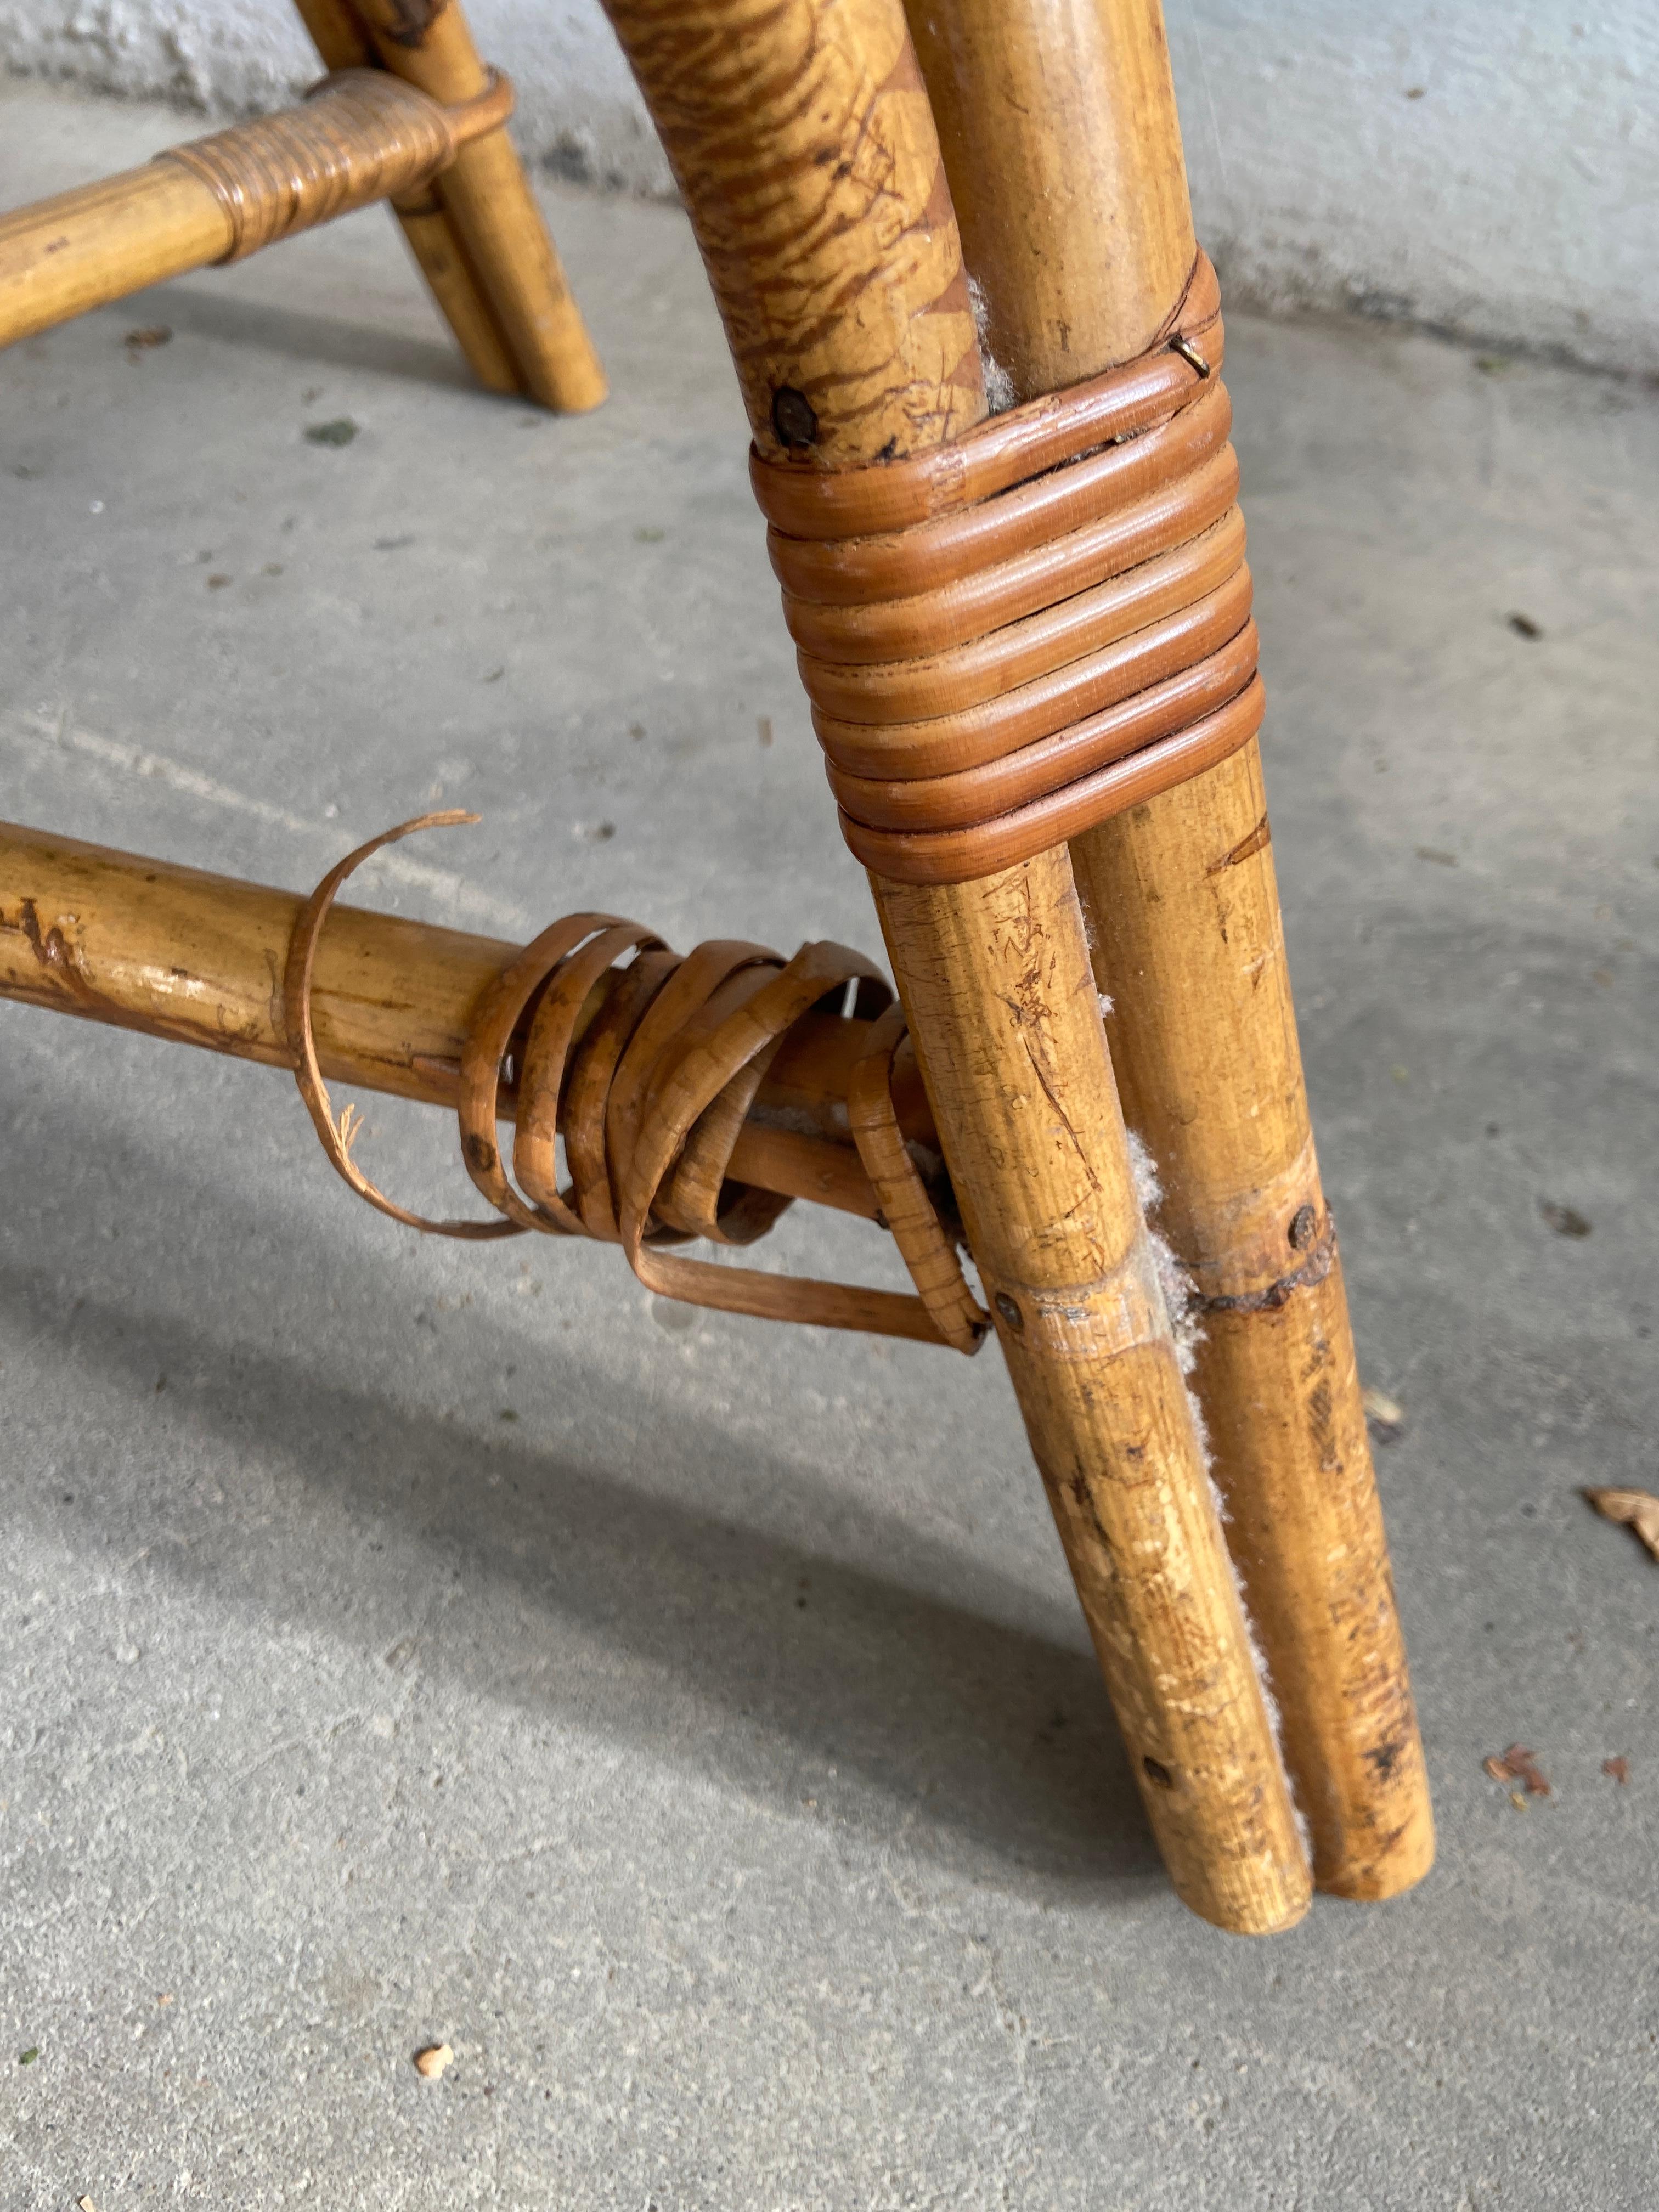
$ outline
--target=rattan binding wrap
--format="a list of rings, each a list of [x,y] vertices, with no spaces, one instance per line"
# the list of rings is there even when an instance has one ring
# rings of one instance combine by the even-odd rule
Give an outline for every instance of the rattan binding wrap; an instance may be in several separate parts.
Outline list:
[[[361,1122],[348,1106],[337,1121],[318,1060],[309,1006],[319,934],[342,884],[375,851],[418,830],[477,820],[464,812],[442,812],[402,824],[356,848],[319,883],[295,925],[284,980],[285,1022],[299,1087],[331,1162],[361,1197],[389,1217],[427,1232],[476,1241],[536,1231],[620,1243],[637,1277],[655,1292],[685,1302],[757,1316],[886,1334],[976,1352],[988,1328],[902,1134],[891,1093],[893,1060],[906,1030],[889,985],[860,954],[832,943],[807,943],[790,959],[745,941],[710,941],[682,957],[642,927],[599,912],[568,915],[540,933],[498,976],[476,1008],[461,1062],[459,1109],[463,1156],[471,1180],[496,1211],[495,1218],[436,1222],[410,1212],[382,1194],[351,1157]],[[917,1287],[915,1296],[687,1259],[669,1248],[696,1238],[738,1247],[763,1236],[792,1201],[731,1178],[732,1150],[771,1059],[792,1024],[852,988],[856,1015],[874,1023],[848,1096],[848,1127],[888,1227]],[[497,1098],[510,1060],[519,1091],[511,1179],[498,1146]],[[611,981],[599,1012],[581,1021],[595,985]],[[568,1183],[560,1188],[556,1146],[562,1139]]]
[[[233,243],[223,261],[239,260],[284,237],[381,199],[402,196],[451,166],[460,146],[503,125],[513,110],[513,91],[507,78],[492,71],[489,90],[477,100],[448,109],[401,79],[377,69],[353,69],[326,76],[298,107],[246,123],[160,154],[156,160],[184,167],[210,186],[232,222]]]
[[[1255,734],[1263,710],[1228,397],[1218,375],[1223,341],[1216,274],[1201,254],[1176,317],[1148,352],[1103,376],[991,418],[958,441],[919,457],[833,472],[813,470],[809,450],[781,462],[751,455],[751,482],[769,525],[769,546],[849,848],[881,877],[915,883],[965,882],[1014,865],[1212,766]]]

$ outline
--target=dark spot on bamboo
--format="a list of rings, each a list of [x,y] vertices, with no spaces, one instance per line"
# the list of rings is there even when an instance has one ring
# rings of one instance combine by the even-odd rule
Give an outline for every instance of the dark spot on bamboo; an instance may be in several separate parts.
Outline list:
[[[1316,1211],[1311,1204],[1304,1204],[1293,1216],[1288,1228],[1288,1241],[1294,1249],[1300,1251],[1308,1249],[1316,1239],[1318,1225]]]
[[[1405,1750],[1404,1744],[1396,1740],[1389,1740],[1366,1750],[1364,1756],[1380,1782],[1387,1782],[1392,1778]]]
[[[771,415],[774,431],[781,445],[792,451],[813,445],[817,441],[818,428],[817,415],[805,394],[794,387],[782,386],[773,394]]]
[[[428,32],[446,3],[446,0],[390,0],[374,27],[396,44],[412,50],[422,47]]]
[[[1169,1790],[1175,1788],[1175,1777],[1169,1767],[1151,1754],[1146,1754],[1142,1761],[1143,1771],[1150,1780],[1159,1788]]]
[[[1024,1327],[1024,1316],[1017,1301],[1006,1292],[1000,1291],[995,1294],[994,1304],[998,1313],[1008,1327],[1018,1333],[1023,1333]]]

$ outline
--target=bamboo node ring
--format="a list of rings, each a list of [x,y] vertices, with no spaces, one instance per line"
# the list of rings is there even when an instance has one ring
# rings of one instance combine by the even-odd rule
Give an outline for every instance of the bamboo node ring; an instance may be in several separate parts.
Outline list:
[[[1214,268],[1200,253],[1180,307],[1148,351],[1103,375],[991,417],[955,442],[905,459],[825,471],[805,451],[776,459],[751,452],[750,474],[845,837],[854,856],[884,878],[915,884],[967,882],[1012,866],[1213,766],[1254,737],[1264,712],[1229,401],[1218,374],[1224,344]]]
[[[352,1154],[362,1120],[349,1105],[337,1119],[319,1061],[311,1003],[318,943],[339,888],[377,850],[422,830],[477,822],[472,813],[450,810],[411,819],[358,846],[326,874],[300,911],[290,938],[283,986],[284,1027],[297,1085],[331,1164],[363,1200],[395,1220],[426,1232],[477,1242],[532,1231],[619,1243],[638,1279],[660,1295],[726,1311],[893,1335],[975,1352],[990,1325],[968,1286],[955,1246],[902,1138],[893,1095],[894,1064],[907,1024],[889,984],[861,955],[831,942],[807,942],[791,959],[747,941],[709,941],[682,957],[650,931],[605,913],[578,912],[546,927],[497,974],[473,1007],[460,1062],[458,1108],[463,1164],[496,1218],[434,1221],[403,1208],[369,1179]],[[843,1012],[850,993],[852,1013],[871,1025],[848,1085],[847,1123],[879,1210],[916,1287],[911,1295],[686,1259],[670,1249],[699,1237],[726,1247],[751,1243],[769,1230],[793,1200],[733,1177],[732,1152],[769,1066],[792,1027],[809,1012]],[[518,1094],[510,1176],[497,1140],[501,1083],[510,1071]]]

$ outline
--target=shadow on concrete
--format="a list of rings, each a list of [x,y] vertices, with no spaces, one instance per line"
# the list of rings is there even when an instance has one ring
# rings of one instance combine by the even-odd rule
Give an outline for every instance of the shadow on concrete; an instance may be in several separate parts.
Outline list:
[[[425,1608],[458,1580],[462,1593],[419,1650],[418,1665],[478,1698],[507,1698],[683,1765],[793,1818],[835,1820],[1016,1888],[1159,1887],[1158,1864],[1092,1657],[913,1587],[842,1563],[550,1449],[408,1413],[381,1395],[319,1381],[305,1363],[87,1299],[74,1303],[22,1268],[0,1271],[0,1322],[14,1346],[50,1325],[55,1348],[131,1391],[136,1419],[154,1418],[157,1374],[167,1374],[166,1419],[239,1455],[257,1444],[259,1472],[302,1492],[286,1532],[251,1533],[242,1516],[184,1514],[190,1538],[153,1554],[154,1571],[208,1590],[214,1601],[382,1652],[388,1621],[410,1618],[411,1580]],[[731,1472],[736,1491],[800,1480],[669,1406],[629,1456],[662,1468],[699,1460]],[[80,1510],[60,1518],[58,1480],[27,1482],[15,1504],[85,1543],[85,1478]],[[915,1569],[927,1540],[895,1523],[891,1551]],[[149,1190],[139,1237],[167,1215],[165,1197]],[[103,1461],[103,1501],[131,1462]],[[329,1273],[349,1307],[350,1262]]]
[[[117,309],[137,324],[159,323],[181,333],[294,359],[314,366],[366,371],[422,384],[465,390],[486,399],[500,397],[483,391],[446,332],[425,340],[378,326],[260,301],[201,282],[161,285],[128,297]]]

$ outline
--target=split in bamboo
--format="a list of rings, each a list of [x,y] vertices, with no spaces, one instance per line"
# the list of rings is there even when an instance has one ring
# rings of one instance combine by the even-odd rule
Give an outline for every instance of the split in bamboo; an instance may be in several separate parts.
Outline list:
[[[1258,1933],[1290,1924],[1306,1909],[1309,1878],[1138,1206],[1068,860],[1061,850],[977,883],[940,890],[874,884],[878,907],[954,1187],[1145,1802],[1178,1892],[1194,1910],[1229,1928]],[[754,435],[763,451],[826,470],[921,450],[960,434],[984,414],[983,388],[957,235],[931,113],[897,0],[606,0],[682,188],[724,320]]]
[[[1350,1898],[1384,1898],[1417,1881],[1433,1857],[1432,1820],[1362,1409],[1340,1267],[1318,1177],[1286,967],[1257,744],[1199,778],[1087,833],[1072,847],[1127,1121],[1151,1151],[1164,1186],[1159,1225],[1194,1284],[1204,1330],[1196,1376],[1237,1559],[1283,1719],[1285,1757],[1312,1834],[1316,1881]],[[1059,10],[1031,0],[912,0],[911,14],[992,352],[1021,399],[1074,383],[1139,354],[1164,326],[1188,281],[1195,250],[1159,0],[1094,0]]]

